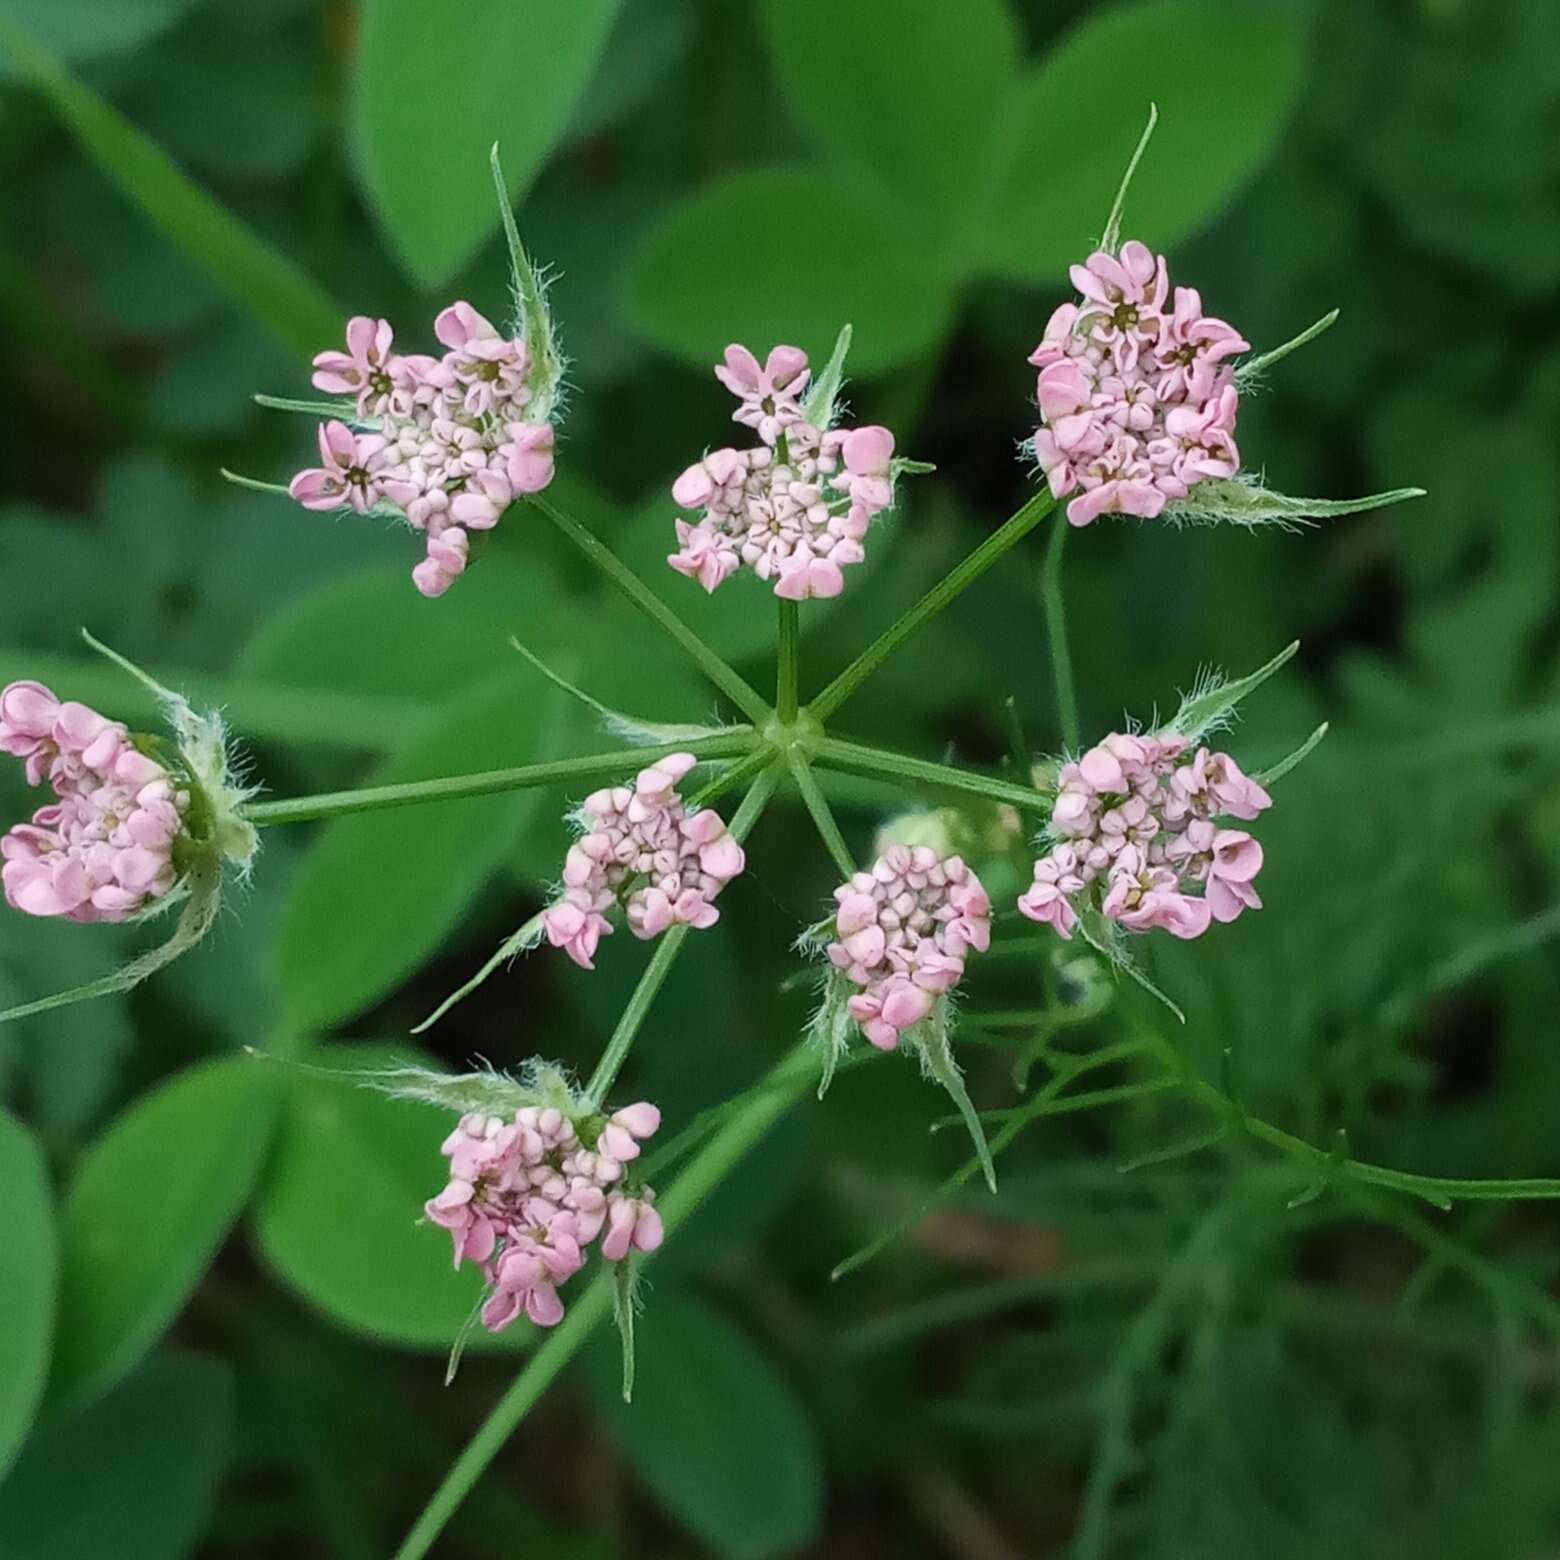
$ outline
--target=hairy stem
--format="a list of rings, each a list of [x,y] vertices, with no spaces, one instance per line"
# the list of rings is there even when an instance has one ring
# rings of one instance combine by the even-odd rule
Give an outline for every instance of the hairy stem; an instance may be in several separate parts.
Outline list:
[[[620,591],[678,643],[715,686],[760,727],[773,714],[766,702],[727,662],[708,646],[589,529],[539,495],[530,495],[528,502],[547,517]]]
[[[713,804],[718,799],[775,764],[777,760],[774,749],[766,744],[756,747],[740,760],[712,778],[689,798],[685,810],[691,815]]]
[[[778,603],[778,661],[776,703],[776,714],[783,724],[789,725],[795,721],[798,710],[799,647],[799,603],[781,598]]]
[[[822,766],[911,784],[937,790],[979,796],[1026,811],[1049,816],[1055,799],[1044,793],[1008,781],[840,739],[825,737],[818,742],[815,757]]]
[[[249,804],[243,810],[243,817],[257,826],[301,822],[391,807],[457,799],[566,782],[605,779],[634,772],[674,753],[692,752],[702,759],[742,756],[754,751],[756,736],[748,729],[650,747],[637,747],[513,768]]]
[[[806,758],[800,751],[793,749],[788,754],[788,764],[799,791],[816,828],[820,838],[844,881],[849,881],[856,871],[854,862],[825,796],[819,787]]]
[[[691,928],[685,924],[678,924],[665,932],[622,1013],[586,1089],[586,1097],[594,1109],[601,1109],[663,984],[688,938]]]
[[[1050,649],[1059,721],[1064,747],[1070,752],[1077,752],[1080,742],[1080,727],[1076,693],[1067,631],[1062,580],[1062,569],[1065,541],[1071,526],[1059,521],[1054,527],[1047,549],[1043,572],[1042,597]]]
[[[571,1304],[565,1318],[530,1359],[451,1467],[396,1553],[393,1560],[422,1560],[459,1506],[533,1406],[611,1308],[612,1274],[602,1271]],[[775,1087],[755,1093],[741,1113],[729,1120],[693,1159],[657,1204],[668,1232],[674,1232],[809,1087],[817,1071],[818,1062],[805,1043],[788,1054],[768,1075]]]
[[[818,720],[825,721],[900,644],[945,607],[1009,551],[1056,506],[1048,490],[1034,496],[877,639],[812,701],[809,707]]]
[[[686,924],[678,924],[665,933],[622,1014],[586,1089],[587,1098],[597,1110],[602,1107],[654,1002],[691,930]],[[755,781],[732,820],[731,831],[740,840],[746,837],[772,796],[778,780],[778,770],[771,768]]]

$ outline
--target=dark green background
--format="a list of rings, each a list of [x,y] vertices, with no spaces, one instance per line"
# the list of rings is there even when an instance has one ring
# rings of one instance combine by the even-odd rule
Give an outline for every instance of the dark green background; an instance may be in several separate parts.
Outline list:
[[[1344,1126],[1359,1157],[1438,1175],[1545,1175],[1560,1166],[1556,873],[1560,871],[1560,358],[1560,12],[1550,0],[1152,0],[1139,4],[689,0],[469,5],[241,0],[4,0],[0,5],[346,312],[386,313],[414,351],[451,295],[504,313],[485,148],[501,138],[574,364],[556,490],[757,681],[770,677],[768,594],[740,580],[711,602],[667,570],[671,478],[729,426],[705,359],[728,338],[796,339],[820,360],[845,318],[857,324],[853,410],[939,469],[915,482],[840,603],[805,612],[804,691],[835,670],[1029,492],[1030,351],[1104,213],[1152,98],[1164,114],[1125,221],[1261,349],[1337,305],[1342,321],[1241,407],[1240,448],[1273,488],[1330,498],[1418,483],[1423,501],[1290,534],[1101,523],[1071,540],[1067,594],[1086,733],[1166,709],[1207,665],[1244,673],[1299,636],[1301,656],[1246,707],[1231,747],[1258,768],[1328,718],[1333,733],[1262,820],[1265,910],[1188,947],[1152,945],[1155,977],[1187,1009],[1186,1048],[1260,1113],[1323,1145]],[[862,1273],[830,1286],[829,1268],[962,1162],[962,1143],[925,1129],[947,1107],[907,1066],[879,1062],[790,1116],[652,1270],[635,1407],[617,1405],[610,1339],[554,1388],[449,1532],[448,1556],[933,1555],[1531,1557],[1560,1547],[1556,1218],[1544,1204],[1364,1209],[1332,1194],[1290,1212],[1300,1181],[1245,1142],[1122,1177],[1119,1162],[1207,1129],[1207,1119],[1162,1102],[1039,1124],[1007,1156],[998,1200],[970,1189]],[[325,1084],[277,1085],[236,1046],[398,1039],[538,904],[568,839],[554,795],[389,814],[346,836],[277,829],[208,945],[139,991],[0,1034],[0,1098],[36,1134],[63,1212],[51,1392],[0,1498],[5,1557],[383,1556],[515,1367],[480,1353],[443,1389],[443,1347],[475,1293],[415,1213],[440,1180],[436,1115]],[[71,137],[0,31],[0,333],[6,342],[0,513],[0,680],[29,675],[144,725],[147,701],[78,644],[80,624],[227,714],[271,793],[334,789],[380,768],[429,775],[605,746],[505,648],[515,631],[603,700],[661,721],[705,719],[712,696],[521,513],[442,603],[415,597],[412,538],[223,485],[221,466],[282,481],[309,453],[310,425],[253,407],[252,391],[304,395],[315,292],[211,271],[208,223],[163,234]],[[832,885],[797,804],[770,813],[716,931],[695,938],[640,1040],[623,1089],[659,1099],[673,1128],[750,1082],[799,1033],[809,1007],[787,946]],[[1041,533],[958,603],[851,703],[842,730],[931,757],[998,763],[1009,694],[1037,752],[1059,743],[1039,598]],[[445,1063],[545,1054],[588,1069],[646,954],[619,935],[593,978],[542,952],[497,978],[430,1037]],[[0,1327],[25,1340],[46,1312],[48,1229],[24,1137],[0,1135]],[[0,1006],[95,976],[147,934],[37,924],[7,912],[0,938]],[[1008,964],[971,977],[968,1013],[1038,1000],[1040,972]],[[853,850],[908,799],[852,784],[833,792]],[[1171,1022],[1128,989],[1072,1045]],[[962,1054],[982,1106],[1014,1100],[1009,1059],[971,1043]],[[26,1370],[0,1351],[0,1468]],[[35,806],[8,770],[4,818]],[[102,1134],[132,1104],[140,1140]]]

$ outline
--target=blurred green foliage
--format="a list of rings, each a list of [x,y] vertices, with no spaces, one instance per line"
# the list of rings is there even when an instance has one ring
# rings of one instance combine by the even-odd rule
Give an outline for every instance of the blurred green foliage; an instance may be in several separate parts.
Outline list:
[[[1176,1044],[1249,1107],[1325,1148],[1342,1127],[1359,1157],[1437,1175],[1553,1174],[1559,1129],[1560,483],[1560,13],[1550,0],[958,0],[485,0],[0,0],[0,328],[10,349],[0,522],[0,680],[31,675],[142,724],[147,696],[79,651],[79,623],[227,714],[275,795],[597,750],[606,743],[507,647],[512,634],[607,703],[662,721],[706,719],[712,695],[546,532],[511,521],[445,603],[415,597],[402,537],[223,485],[220,467],[276,477],[304,462],[310,425],[255,408],[250,393],[302,394],[307,352],[335,344],[339,312],[385,313],[411,348],[452,294],[502,314],[506,276],[485,159],[500,141],[528,245],[552,267],[573,386],[556,492],[755,682],[771,675],[768,598],[735,584],[710,601],[665,569],[672,478],[724,425],[707,364],[727,340],[796,339],[818,357],[850,319],[853,410],[932,462],[843,601],[805,616],[803,687],[817,687],[1025,496],[1031,348],[1104,214],[1152,99],[1162,118],[1125,222],[1263,350],[1336,305],[1343,320],[1242,406],[1242,451],[1279,489],[1336,496],[1418,482],[1428,499],[1293,535],[1100,524],[1069,548],[1068,602],[1086,731],[1167,709],[1206,664],[1246,670],[1298,635],[1302,656],[1244,708],[1235,751],[1256,769],[1333,722],[1264,821],[1266,910],[1191,946],[1154,947],[1153,976],[1188,1013]],[[910,1067],[858,1068],[778,1126],[651,1269],[632,1408],[605,1337],[555,1387],[448,1531],[448,1555],[1396,1556],[1521,1560],[1560,1548],[1557,1235],[1552,1204],[1452,1210],[1309,1188],[1297,1172],[1171,1095],[1034,1123],[1005,1155],[999,1197],[966,1189],[837,1286],[829,1269],[927,1197],[963,1154]],[[12,1558],[385,1555],[513,1369],[512,1349],[475,1352],[445,1391],[441,1357],[476,1295],[415,1212],[439,1175],[432,1113],[246,1061],[235,1048],[399,1039],[538,905],[568,838],[553,797],[525,794],[269,832],[257,872],[205,947],[137,992],[0,1031],[0,1469],[0,1554]],[[712,930],[676,966],[624,1079],[682,1125],[754,1082],[808,1017],[789,946],[833,884],[795,800],[777,802]],[[1035,749],[1058,744],[1033,540],[890,663],[847,712],[852,735],[993,765],[1008,751],[1007,696]],[[1010,1106],[1036,1060],[1172,1027],[1134,988],[1087,1000],[1097,971],[1029,952],[972,970],[962,1055],[981,1106]],[[618,937],[593,977],[539,955],[498,976],[427,1037],[442,1062],[548,1054],[588,1069],[647,956]],[[92,978],[138,937],[7,919],[0,934],[0,1006]],[[827,781],[853,851],[909,795]],[[1046,1005],[1053,1024],[981,1027],[981,1014]],[[31,807],[12,765],[0,778],[6,820]],[[1019,857],[979,863],[993,889],[1020,881]]]

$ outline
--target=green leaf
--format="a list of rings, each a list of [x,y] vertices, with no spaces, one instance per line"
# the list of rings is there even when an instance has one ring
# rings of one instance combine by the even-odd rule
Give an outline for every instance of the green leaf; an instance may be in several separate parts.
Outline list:
[[[287,346],[307,357],[334,341],[341,333],[343,313],[321,288],[193,182],[156,145],[69,71],[22,28],[0,15],[0,47],[47,98],[90,158],[157,229]]]
[[[678,205],[651,231],[631,265],[627,300],[631,323],[655,343],[697,365],[714,363],[731,340],[748,342],[761,357],[776,342],[794,342],[822,358],[843,323],[853,323],[852,367],[868,375],[932,354],[948,331],[954,304],[954,283],[925,224],[911,222],[872,200],[856,185],[814,170],[773,169],[740,173],[710,185]]]
[[[1219,212],[1263,163],[1279,138],[1298,96],[1304,63],[1303,28],[1286,9],[1229,0],[1143,0],[1090,14],[1024,79],[1007,103],[1000,158],[980,245],[984,265],[1007,278],[1061,283],[1068,263],[1082,260],[1102,232],[1110,202],[1153,102],[1159,107],[1159,129],[1133,182],[1123,221],[1123,234],[1163,249],[1187,237]],[[1109,94],[1110,112],[1101,112],[1101,93]]]
[[[512,195],[528,190],[569,121],[576,102],[591,78],[619,8],[619,0],[470,0],[457,7],[430,5],[423,0],[369,0],[364,11],[354,88],[354,143],[362,181],[387,236],[411,275],[428,288],[440,287],[469,261],[499,222],[487,165],[491,147],[498,142]]]
[[[324,829],[303,858],[283,909],[276,958],[276,971],[288,1020],[303,1032],[328,1028],[388,994],[448,936],[488,877],[499,868],[541,800],[541,791],[528,789],[449,802],[368,812],[339,818]],[[368,785],[392,784],[463,772],[518,766],[547,756],[560,698],[539,674],[510,652],[498,673],[449,702],[443,714],[364,781]]]
[[[0,1481],[24,1438],[44,1391],[55,1318],[57,1253],[52,1197],[42,1155],[32,1134],[9,1114],[0,1110],[0,1207],[5,1208],[6,1230],[0,1245],[0,1315],[6,1319],[0,1330]]]
[[[62,1420],[51,1422],[29,1442],[10,1477],[0,1488],[0,1553],[18,1560],[79,1560],[89,1556],[112,1556],[112,1560],[181,1560],[195,1553],[208,1524],[230,1456],[234,1427],[233,1381],[225,1364],[199,1356],[169,1353],[155,1358],[109,1395]]]
[[[243,1057],[204,1061],[180,1073],[136,1101],[83,1156],[64,1202],[61,1220],[61,1293],[51,1395],[56,1401],[79,1400],[104,1390],[137,1363],[181,1310],[243,1207],[256,1180],[274,1119],[277,1080]]]
[[[451,691],[510,668],[515,658],[508,641],[516,634],[541,653],[562,639],[567,600],[554,572],[539,558],[521,564],[499,552],[484,558],[461,577],[459,604],[427,601],[416,592],[408,575],[415,558],[410,550],[405,566],[374,564],[326,581],[281,607],[260,628],[238,656],[239,675],[295,687],[446,702]],[[388,646],[389,654],[363,654],[369,645]],[[518,510],[510,519],[524,523],[532,518]]]
[[[944,220],[965,218],[980,185],[971,172],[987,166],[996,119],[989,110],[1011,91],[1018,65],[1018,41],[1012,15],[1003,0],[891,0],[763,0],[761,17],[770,54],[790,108],[816,142],[850,171],[865,174],[884,193],[926,215]]]
[[[207,7],[152,51],[138,57],[133,82],[119,101],[125,111],[172,154],[219,176],[254,179],[280,178],[298,166],[323,128],[331,100],[317,93],[314,72],[299,68],[299,56],[315,45],[315,19],[304,14],[281,19],[259,7]],[[223,134],[212,134],[214,124],[222,125]],[[106,0],[119,7],[125,0]]]
[[[413,722],[431,714],[430,704],[418,699],[402,700],[321,692],[317,667],[310,687],[289,687],[255,681],[235,681],[157,664],[159,678],[201,705],[221,709],[244,739],[268,739],[298,747],[382,749],[391,745]],[[36,678],[66,695],[112,712],[114,718],[155,722],[159,717],[158,700],[147,691],[129,684],[122,674],[99,659],[73,658],[0,645],[0,684],[18,678]],[[387,663],[381,658],[359,657],[353,663],[371,663],[383,675]]]
[[[74,0],[65,6],[48,0],[5,0],[4,11],[8,17],[28,28],[41,43],[62,58],[73,62],[95,60],[136,49],[167,29],[183,13],[192,9],[197,0]],[[0,55],[0,80],[14,74],[18,62]]]
[[[623,1403],[619,1353],[607,1340],[586,1353],[587,1370],[599,1412],[630,1463],[662,1504],[715,1551],[729,1560],[756,1560],[795,1553],[818,1537],[822,1502],[820,1458],[812,1426],[791,1388],[733,1324],[701,1302],[667,1288],[652,1291],[637,1325],[637,1364],[633,1404]]]
[[[441,1189],[447,1173],[438,1148],[452,1126],[453,1113],[428,1103],[396,1098],[337,1079],[298,1070],[289,1074],[287,1102],[277,1149],[256,1210],[255,1235],[265,1258],[286,1282],[338,1324],[385,1342],[443,1351],[459,1336],[482,1286],[473,1270],[454,1271],[446,1232],[423,1221],[422,1204]],[[412,1046],[328,1046],[312,1053],[311,1060],[328,1067],[363,1070],[430,1061]],[[530,1337],[523,1325],[501,1335],[509,1345]],[[481,1348],[489,1336],[478,1329],[468,1342]],[[270,1070],[263,1060],[250,1065]]]

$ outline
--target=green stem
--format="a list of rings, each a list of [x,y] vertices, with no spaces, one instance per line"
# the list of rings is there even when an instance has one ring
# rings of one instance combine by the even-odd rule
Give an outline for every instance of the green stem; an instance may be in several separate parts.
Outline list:
[[[980,1112],[982,1122],[997,1124],[1021,1123],[1042,1117],[1066,1114],[1124,1102],[1177,1088],[1178,1080],[1165,1074],[1153,1078],[1057,1099],[1042,1100],[1018,1107]],[[963,1116],[950,1116],[934,1122],[932,1130],[937,1131],[965,1123]]]
[[[586,1096],[595,1108],[601,1108],[630,1052],[639,1031],[691,930],[685,923],[666,931],[621,1015],[606,1048],[586,1088]],[[732,820],[731,831],[739,840],[745,839],[771,797],[778,780],[778,771],[772,768],[757,779]]]
[[[756,747],[743,758],[712,778],[689,798],[686,804],[686,812],[691,815],[711,805],[721,797],[756,776],[777,762],[774,750],[766,744]]]
[[[1147,1047],[1144,1041],[1130,1040],[1111,1044],[1086,1055],[1065,1058],[1056,1073],[1033,1099],[1030,1116],[1007,1123],[990,1141],[989,1152],[992,1163],[1009,1146],[1029,1122],[1044,1114],[1067,1113],[1075,1109],[1086,1109],[1102,1102],[1084,1093],[1074,1097],[1089,1103],[1073,1106],[1072,1097],[1058,1098],[1070,1083],[1089,1072],[1141,1054]],[[869,1262],[960,1189],[983,1168],[981,1158],[976,1155],[945,1179],[934,1193],[860,1249],[838,1264],[829,1274],[835,1282]]]
[[[832,715],[883,660],[917,629],[943,609],[1029,533],[1056,505],[1048,490],[1037,494],[971,553],[876,640],[825,688],[808,708],[820,722]]]
[[[974,795],[1049,817],[1055,798],[1036,790],[999,779],[836,738],[823,737],[816,747],[816,759],[825,767],[923,786],[938,790]]]
[[[1152,1035],[1149,1043],[1187,1095],[1239,1130],[1277,1150],[1323,1182],[1339,1180],[1411,1194],[1445,1210],[1455,1201],[1560,1200],[1560,1178],[1485,1178],[1463,1179],[1422,1175],[1341,1156],[1322,1149],[1262,1119],[1248,1115],[1231,1095],[1192,1072],[1181,1054],[1164,1038]]]
[[[729,664],[708,646],[589,529],[562,511],[541,495],[531,495],[528,502],[546,517],[639,608],[679,644],[716,687],[757,724],[763,726],[773,713],[764,699]]]
[[[691,930],[686,924],[679,924],[664,933],[622,1013],[586,1089],[587,1099],[595,1109],[600,1109],[630,1052],[635,1039]]]
[[[527,1363],[449,1470],[394,1556],[394,1560],[422,1560],[466,1496],[539,1398],[611,1308],[612,1274],[601,1272],[569,1307],[567,1315]],[[771,1071],[770,1079],[781,1086],[755,1094],[746,1108],[719,1131],[657,1203],[668,1232],[675,1231],[808,1088],[817,1071],[817,1060],[805,1043],[791,1052]]]
[[[244,818],[258,826],[306,821],[390,807],[464,798],[564,782],[603,779],[636,771],[674,753],[693,752],[702,759],[736,757],[752,752],[755,740],[751,731],[738,731],[651,747],[640,747],[507,769],[250,804],[243,809]]]
[[[795,722],[798,711],[799,646],[799,604],[795,601],[781,598],[778,603],[778,657],[776,713],[782,724],[789,725]]]
[[[799,791],[821,839],[843,880],[848,882],[857,868],[827,801],[804,755],[796,749],[791,749],[786,757]]]
[[[1070,525],[1059,522],[1054,528],[1047,549],[1043,573],[1042,597],[1050,648],[1060,727],[1064,746],[1070,752],[1078,751],[1081,738],[1076,693],[1066,623],[1062,578],[1064,548]]]

